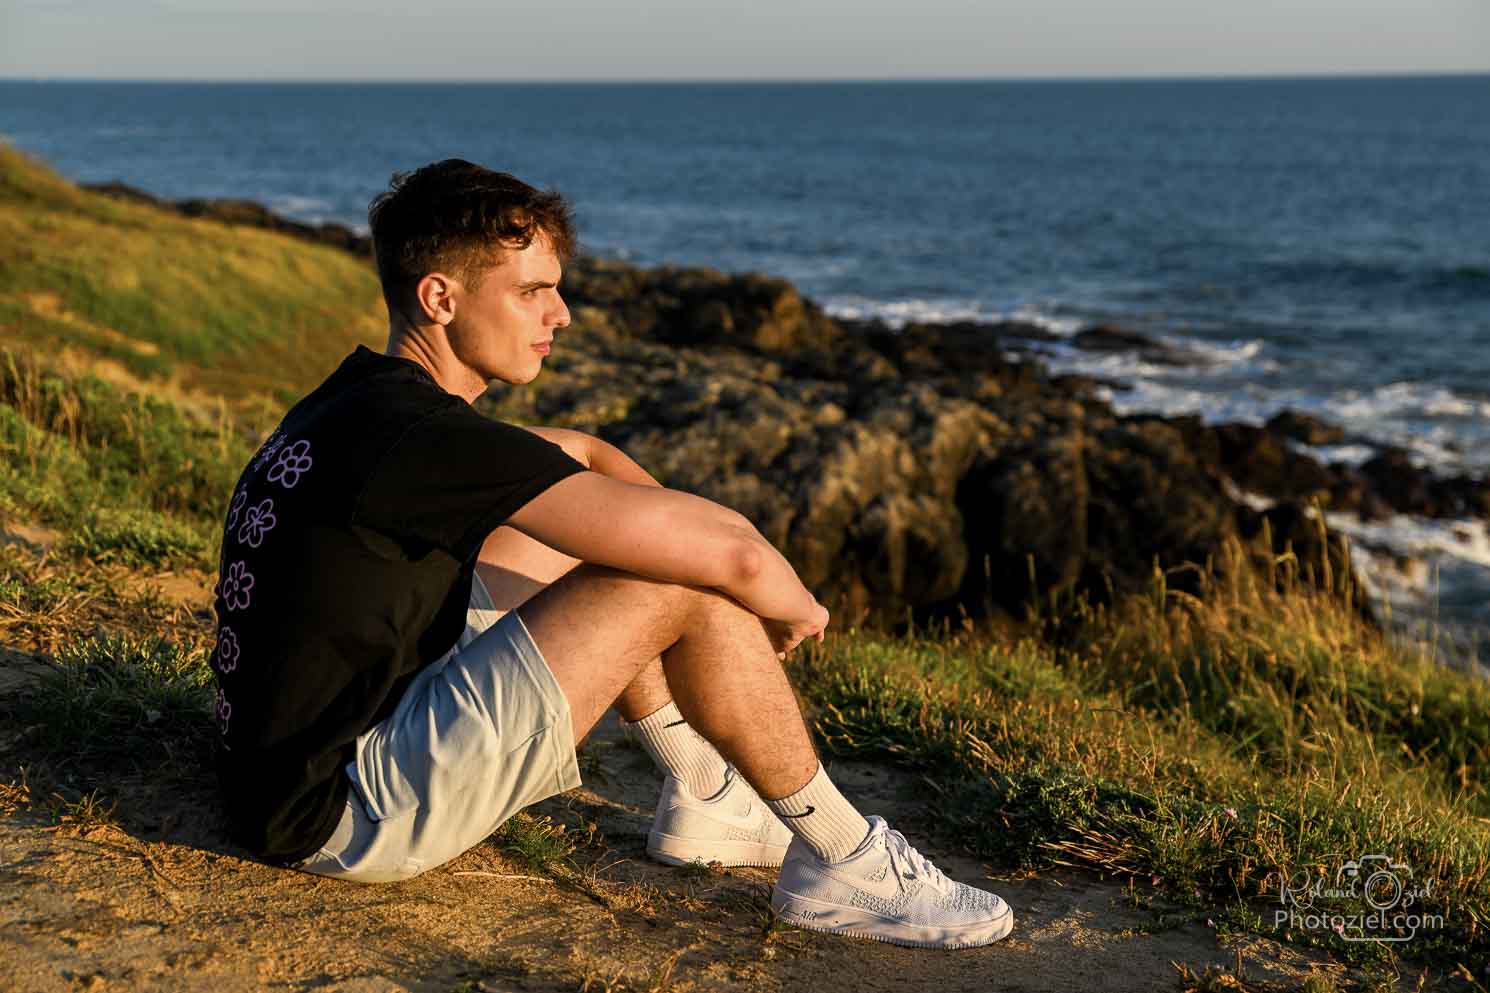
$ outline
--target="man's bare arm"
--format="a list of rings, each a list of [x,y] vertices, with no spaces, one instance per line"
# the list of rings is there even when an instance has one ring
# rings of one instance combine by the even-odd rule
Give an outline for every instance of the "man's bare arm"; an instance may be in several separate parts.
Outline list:
[[[572,457],[592,470],[619,480],[640,485],[661,486],[658,482],[642,467],[618,448],[591,434],[571,429],[527,426],[527,430],[561,447]]]
[[[665,488],[628,483],[591,471],[569,476],[532,500],[509,519],[508,525],[567,555],[667,582],[721,589],[760,617],[787,622],[806,622],[825,614],[787,561],[738,514],[699,496]]]

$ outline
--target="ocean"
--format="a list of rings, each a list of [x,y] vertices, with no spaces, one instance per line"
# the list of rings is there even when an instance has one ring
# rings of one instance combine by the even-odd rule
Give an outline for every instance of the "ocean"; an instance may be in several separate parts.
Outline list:
[[[762,271],[788,278],[833,313],[905,321],[1022,317],[1064,334],[1095,322],[1111,322],[1190,349],[1198,361],[1177,367],[1046,344],[1049,364],[1126,383],[1109,394],[1118,410],[1197,413],[1209,421],[1259,422],[1287,407],[1342,423],[1353,437],[1319,456],[1361,462],[1385,443],[1407,447],[1416,462],[1447,472],[1490,473],[1490,76],[1235,80],[757,84],[279,84],[0,83],[0,135],[82,182],[122,181],[163,196],[256,199],[294,218],[365,226],[365,205],[395,171],[455,155],[562,190],[575,204],[587,250],[634,261]],[[1490,542],[1482,528],[1396,521],[1375,539],[1438,556],[1456,583],[1444,596],[1490,618]]]

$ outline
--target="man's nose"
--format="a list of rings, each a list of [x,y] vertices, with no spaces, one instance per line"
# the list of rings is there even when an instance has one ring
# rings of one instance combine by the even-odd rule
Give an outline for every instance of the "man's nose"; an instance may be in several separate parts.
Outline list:
[[[553,316],[552,321],[554,327],[559,328],[566,327],[570,324],[571,316],[567,305],[561,296],[556,294],[558,309],[557,313]]]

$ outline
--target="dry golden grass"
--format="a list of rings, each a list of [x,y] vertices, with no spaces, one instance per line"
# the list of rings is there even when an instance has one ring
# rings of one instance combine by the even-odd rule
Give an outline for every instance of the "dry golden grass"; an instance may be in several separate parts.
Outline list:
[[[175,372],[181,383],[235,399],[263,393],[278,399],[313,385],[356,343],[381,344],[387,322],[371,265],[335,248],[307,243],[268,231],[191,218],[81,190],[15,150],[0,145],[0,325],[8,342],[53,354],[68,344],[153,379]]]

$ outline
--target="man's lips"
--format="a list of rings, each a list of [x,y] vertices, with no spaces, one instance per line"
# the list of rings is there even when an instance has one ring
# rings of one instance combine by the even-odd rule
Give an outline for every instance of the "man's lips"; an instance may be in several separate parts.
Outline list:
[[[551,341],[546,341],[544,342],[536,343],[531,347],[535,350],[543,354],[549,354],[551,350]]]

